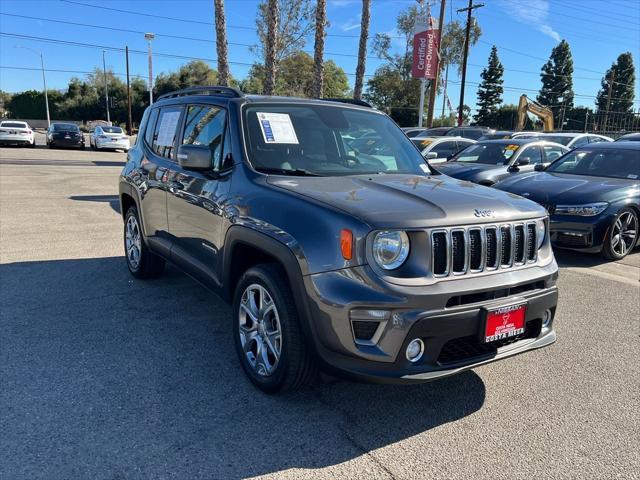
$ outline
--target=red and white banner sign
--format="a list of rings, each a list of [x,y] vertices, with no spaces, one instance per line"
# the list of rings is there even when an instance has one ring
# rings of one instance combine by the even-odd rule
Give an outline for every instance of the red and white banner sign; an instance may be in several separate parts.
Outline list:
[[[438,54],[440,38],[440,33],[435,23],[430,18],[428,24],[417,24],[413,42],[413,56],[412,75],[416,78],[434,79],[438,67],[439,61]]]

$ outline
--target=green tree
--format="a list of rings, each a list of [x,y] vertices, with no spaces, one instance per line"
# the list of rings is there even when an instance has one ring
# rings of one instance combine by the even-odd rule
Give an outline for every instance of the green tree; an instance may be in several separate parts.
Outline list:
[[[196,86],[217,85],[218,72],[202,60],[194,60],[180,67],[178,71],[167,74],[163,73],[156,77],[154,88],[154,99],[161,95],[176,90]]]
[[[31,90],[26,91],[14,94],[6,105],[6,107],[11,117],[22,119],[46,119],[46,113],[44,93],[40,91]],[[62,100],[62,93],[56,90],[47,90],[51,117],[53,119],[60,118],[60,112],[57,104]]]
[[[314,59],[309,54],[299,51],[282,60],[280,64],[276,81],[274,94],[286,96],[313,97],[314,67]],[[330,98],[341,98],[349,95],[349,87],[347,77],[344,71],[330,60],[324,62],[324,96]],[[262,93],[265,79],[265,66],[257,63],[252,66],[246,79],[239,83],[241,90],[247,93]]]
[[[541,75],[542,87],[536,100],[543,105],[549,107],[554,113],[554,123],[559,126],[567,111],[573,108],[574,102],[574,96],[572,79],[573,69],[573,63],[572,56],[569,44],[563,39],[552,51],[549,59],[542,67]]]
[[[386,62],[377,69],[372,78],[367,82],[368,90],[364,98],[378,107],[388,112],[400,124],[407,125],[413,118],[417,118],[417,108],[420,92],[420,81],[411,77],[413,53],[412,45],[415,26],[420,14],[418,9],[414,6],[410,6],[399,14],[396,21],[396,29],[402,36],[402,53],[393,53],[392,48],[392,38],[387,34],[376,34],[373,43],[373,49],[377,56]],[[464,42],[465,29],[459,22],[455,21],[448,24],[444,29],[442,43],[440,70],[447,65],[460,64]],[[475,45],[481,34],[481,29],[474,20],[470,38],[470,45]],[[408,113],[412,108],[414,113]]]
[[[627,52],[619,55],[617,59],[607,71],[602,79],[601,88],[597,95],[596,104],[598,113],[602,113],[607,111],[628,113],[632,112],[633,107],[635,83],[635,69],[631,52]],[[611,100],[609,108],[607,108],[609,96],[609,91],[611,91]]]
[[[488,125],[492,124],[494,115],[502,101],[504,68],[499,59],[497,53],[497,49],[495,45],[492,47],[487,66],[481,73],[482,80],[479,86],[477,95],[478,99],[477,104],[479,108],[475,118],[475,122],[481,125]]]
[[[9,115],[8,114],[8,104],[10,101],[12,96],[10,93],[0,90],[0,118],[4,118]]]

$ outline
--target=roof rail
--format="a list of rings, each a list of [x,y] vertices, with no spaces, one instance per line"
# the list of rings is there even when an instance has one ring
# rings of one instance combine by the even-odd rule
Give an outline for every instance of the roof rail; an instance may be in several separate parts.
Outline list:
[[[241,91],[233,87],[219,86],[202,86],[200,87],[192,87],[171,92],[161,95],[157,100],[172,98],[191,95],[214,95],[225,96],[235,98],[243,97],[244,95]]]
[[[324,98],[321,100],[343,103],[351,104],[364,107],[373,108],[373,106],[367,102],[361,100],[350,98]]]

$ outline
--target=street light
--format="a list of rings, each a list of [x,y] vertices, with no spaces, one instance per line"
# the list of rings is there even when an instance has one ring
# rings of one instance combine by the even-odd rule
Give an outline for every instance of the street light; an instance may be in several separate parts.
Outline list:
[[[150,105],[153,104],[153,91],[152,93],[153,86],[152,63],[152,51],[151,42],[155,37],[155,33],[145,33],[144,37],[148,42],[148,59],[149,81],[149,93]]]
[[[109,106],[108,87],[108,83],[106,70],[105,57],[105,51],[104,49],[102,50],[103,56],[103,69],[105,88],[105,99],[106,111],[107,123],[111,125],[110,118]]]
[[[42,73],[44,90],[45,101],[47,121],[48,127],[49,127],[51,123],[50,120],[50,116],[48,98],[46,82],[45,69],[44,64],[43,53],[33,49],[32,48],[19,45],[16,45],[15,48],[22,48],[33,52],[40,56],[41,62]]]

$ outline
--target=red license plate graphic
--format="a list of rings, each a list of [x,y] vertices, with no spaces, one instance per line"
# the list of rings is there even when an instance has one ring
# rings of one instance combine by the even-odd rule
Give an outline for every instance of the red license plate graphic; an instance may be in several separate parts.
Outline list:
[[[484,338],[485,343],[493,342],[517,336],[523,334],[525,330],[525,315],[526,305],[522,304],[510,305],[487,311]]]

